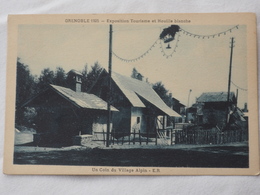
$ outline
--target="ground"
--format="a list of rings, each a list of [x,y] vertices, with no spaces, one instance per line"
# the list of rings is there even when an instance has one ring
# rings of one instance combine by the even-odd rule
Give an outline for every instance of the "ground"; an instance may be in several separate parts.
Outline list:
[[[107,147],[101,142],[90,142],[84,146],[54,147],[39,147],[24,143],[20,140],[31,141],[32,137],[30,133],[24,134],[16,133],[16,145],[14,149],[14,164],[27,164],[50,165],[78,165],[101,166],[135,166],[170,167],[195,167],[238,168],[247,168],[249,164],[248,148],[248,144],[247,142],[218,145],[175,145],[171,146],[155,145],[141,145],[137,143],[129,145],[126,142],[124,145],[120,144],[111,145]],[[22,135],[24,139],[20,139]]]

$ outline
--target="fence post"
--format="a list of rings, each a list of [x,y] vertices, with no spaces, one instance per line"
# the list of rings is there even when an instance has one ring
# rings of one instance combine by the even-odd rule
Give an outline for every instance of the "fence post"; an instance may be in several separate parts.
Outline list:
[[[149,131],[147,129],[147,134],[146,145],[148,145],[148,141]]]
[[[188,137],[187,130],[187,126],[185,129],[185,133],[186,145],[188,142]]]
[[[170,134],[171,132],[170,137],[171,141],[171,145],[172,145],[173,139],[173,129],[171,129]]]
[[[113,137],[112,142],[113,140],[113,146],[114,144],[115,134],[115,130],[110,133],[114,132],[113,133]]]
[[[104,129],[103,130],[103,140],[104,144],[106,144],[105,141],[106,141]]]
[[[155,131],[156,136],[155,139],[156,137],[155,143],[157,146],[157,131]]]
[[[141,133],[139,129],[139,140],[141,146]]]
[[[237,130],[236,132],[237,136],[237,140],[235,141],[241,142],[240,135],[240,130]]]
[[[196,143],[196,145],[199,141],[200,135],[200,131],[198,129],[196,140],[197,138]]]
[[[124,130],[123,132],[122,141],[122,146],[124,142]]]
[[[207,145],[208,143],[208,130],[206,130],[206,140],[205,141]]]
[[[135,128],[134,131],[134,136],[133,143],[135,146]]]
[[[129,144],[130,146],[130,142],[131,134],[132,134],[130,129],[129,139],[128,142],[129,140]]]
[[[178,144],[179,134],[177,130],[175,130],[175,144]]]
[[[192,144],[195,144],[195,129],[193,127],[192,136]]]

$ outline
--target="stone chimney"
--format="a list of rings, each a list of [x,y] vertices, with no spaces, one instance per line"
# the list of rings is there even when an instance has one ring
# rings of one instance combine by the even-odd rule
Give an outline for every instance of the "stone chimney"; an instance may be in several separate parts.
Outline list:
[[[71,89],[76,92],[81,92],[82,78],[83,75],[79,72],[73,69],[71,70],[67,73],[67,82],[70,88]]]

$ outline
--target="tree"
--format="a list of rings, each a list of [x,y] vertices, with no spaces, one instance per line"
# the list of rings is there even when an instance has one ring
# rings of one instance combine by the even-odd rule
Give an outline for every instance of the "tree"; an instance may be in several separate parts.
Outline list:
[[[87,84],[87,77],[88,71],[87,73],[88,69],[88,64],[86,63],[83,70],[81,71],[82,75],[82,85],[81,90],[82,88],[82,92],[87,92],[88,87]]]
[[[15,123],[18,124],[23,124],[27,123],[25,115],[28,117],[26,118],[28,118],[30,114],[28,113],[27,112],[26,108],[21,107],[27,100],[37,93],[36,77],[31,74],[28,65],[26,65],[21,62],[19,58],[18,57],[17,61],[16,90],[16,104]]]
[[[83,92],[87,92],[87,91],[94,83],[97,79],[102,70],[102,68],[99,64],[98,62],[95,62],[93,66],[91,66],[91,70],[87,73],[86,64],[84,70],[82,72],[83,77],[82,80],[82,90]]]
[[[28,65],[26,65],[20,62],[20,60],[18,57],[17,62],[17,74],[16,83],[17,81],[16,90],[16,107],[19,107],[27,100],[32,96],[36,94],[37,90],[36,89],[36,77],[32,75],[31,74]]]
[[[64,69],[60,67],[57,67],[55,73],[53,81],[54,84],[60,86],[67,87],[66,78],[66,74]]]
[[[154,90],[161,98],[168,106],[171,106],[172,103],[170,95],[168,95],[168,91],[165,87],[163,83],[161,81],[159,82],[155,82],[157,83],[153,84],[153,88]]]
[[[54,80],[55,76],[54,77],[54,72],[48,68],[46,68],[42,70],[41,73],[41,74],[39,78],[38,88],[39,90],[40,91],[48,87],[49,84],[54,84]]]

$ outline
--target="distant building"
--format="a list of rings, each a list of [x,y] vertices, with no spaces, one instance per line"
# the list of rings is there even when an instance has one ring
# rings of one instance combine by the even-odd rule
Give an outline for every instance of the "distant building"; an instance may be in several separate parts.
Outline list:
[[[169,94],[169,95],[171,99],[171,108],[181,116],[179,117],[175,117],[175,121],[173,122],[177,123],[181,123],[185,122],[185,105],[181,103],[180,102],[179,100],[173,97],[172,98],[172,93]]]
[[[186,118],[187,122],[196,123],[197,123],[197,104],[193,104],[192,106],[186,109]]]
[[[236,106],[237,104],[237,99],[235,96],[234,92],[231,92],[229,97],[229,101],[227,101],[228,96],[227,92],[208,92],[206,93],[202,93],[200,97],[198,98],[197,99],[196,103],[191,106],[191,107],[187,109],[187,116],[188,120],[192,121],[197,124],[202,125],[216,126],[223,127],[227,123],[235,125],[238,125],[239,121],[245,122],[242,111]]]
[[[228,99],[228,93],[226,92],[208,92],[206,93],[202,93],[200,97],[197,100],[197,121],[199,124],[203,124],[222,125],[226,123],[227,117],[228,109],[232,109],[229,112],[233,111],[236,106],[237,102],[234,92],[230,92],[229,98],[229,102]]]

